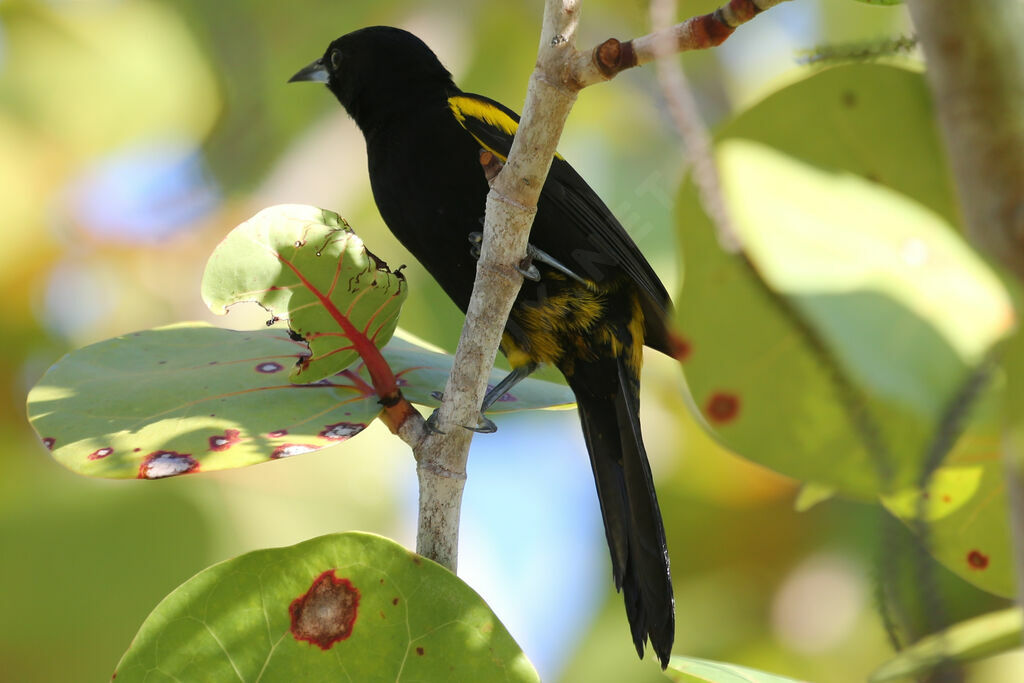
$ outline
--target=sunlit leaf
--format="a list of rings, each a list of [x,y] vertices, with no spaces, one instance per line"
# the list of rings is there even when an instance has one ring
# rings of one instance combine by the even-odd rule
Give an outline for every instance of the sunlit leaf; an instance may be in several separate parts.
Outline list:
[[[804,512],[823,502],[827,501],[834,497],[836,492],[834,488],[813,482],[808,482],[801,487],[794,502],[794,509],[799,512]]]
[[[382,410],[362,363],[311,385],[289,383],[286,372],[307,354],[304,344],[292,340],[284,330],[231,331],[195,322],[129,334],[76,350],[54,365],[28,395],[28,413],[33,427],[61,464],[83,475],[119,478],[157,478],[187,473],[240,467],[314,451],[346,440],[363,430]],[[395,338],[383,351],[403,392],[411,401],[436,406],[430,392],[443,390],[453,359]],[[571,403],[574,397],[566,387],[537,380],[526,380],[493,406],[492,412],[534,409]],[[495,370],[490,382],[498,383],[503,373]]]
[[[371,680],[538,681],[538,675],[499,620],[475,592],[450,572],[384,538],[360,532],[325,536],[290,547],[256,551],[208,568],[177,588],[154,609],[117,667],[117,681],[189,680],[292,681],[335,680],[367,681]]]
[[[1020,608],[1015,607],[973,618],[955,625],[940,633],[928,636],[901,651],[897,656],[877,669],[869,678],[872,683],[915,677],[926,673],[942,661],[967,662],[1021,647],[1024,622]]]
[[[691,657],[673,656],[670,661],[666,674],[671,679],[679,683],[799,683],[795,679],[767,673],[729,663],[718,662]]]
[[[210,256],[202,283],[202,298],[215,313],[226,313],[229,306],[241,302],[257,302],[306,340],[313,355],[291,369],[290,377],[293,382],[309,383],[321,380],[348,367],[359,357],[357,334],[381,348],[390,338],[398,322],[399,311],[407,293],[404,277],[373,256],[338,214],[306,205],[279,205],[265,209],[230,232]]]
[[[689,384],[708,424],[736,452],[792,476],[835,488],[840,495],[867,496],[914,483],[940,416],[984,352],[1013,326],[1013,312],[1005,291],[980,260],[960,242],[942,216],[952,215],[947,198],[920,183],[920,159],[939,157],[922,76],[887,67],[859,65],[828,70],[777,93],[725,128],[719,136],[725,189],[754,266],[721,250],[689,184],[680,196],[680,228],[685,247],[686,279],[678,314],[691,351],[685,365]],[[865,447],[865,432],[876,426],[883,453]],[[837,384],[836,376],[848,377],[849,385]]]

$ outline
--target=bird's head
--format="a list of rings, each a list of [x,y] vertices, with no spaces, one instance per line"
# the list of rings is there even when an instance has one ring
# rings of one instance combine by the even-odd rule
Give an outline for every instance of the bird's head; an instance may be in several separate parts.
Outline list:
[[[422,102],[423,96],[445,97],[456,89],[449,73],[426,44],[412,33],[392,27],[374,26],[351,32],[333,41],[322,56],[292,76],[289,82],[308,81],[325,83],[363,130],[383,116],[408,107],[414,102]]]

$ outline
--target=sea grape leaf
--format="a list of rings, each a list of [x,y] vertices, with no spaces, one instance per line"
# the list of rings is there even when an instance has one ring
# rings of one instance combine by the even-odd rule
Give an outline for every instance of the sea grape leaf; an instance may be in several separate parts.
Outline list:
[[[930,551],[942,564],[969,582],[994,594],[1011,597],[1015,594],[1014,560],[1010,534],[1003,464],[1000,457],[1000,400],[1003,395],[1001,378],[995,377],[992,390],[985,392],[971,411],[971,427],[958,441],[941,466],[933,473],[926,491],[911,486],[883,497],[883,502],[892,513],[916,530],[917,525],[912,523],[922,514],[927,523],[926,543]]]
[[[147,618],[116,669],[116,681],[228,680],[251,681],[391,680],[398,681],[539,681],[536,671],[490,608],[471,588],[446,569],[399,546],[391,540],[365,533],[343,533],[320,537],[293,546],[255,551],[205,569],[170,593]]]
[[[776,675],[729,663],[708,660],[691,657],[673,656],[670,660],[666,673],[669,678],[679,683],[800,683],[795,679]]]
[[[939,633],[930,635],[900,651],[897,655],[873,672],[869,679],[870,683],[915,678],[927,673],[943,660],[958,662],[968,662],[1008,651],[1020,647],[1024,620],[1020,607],[1013,607],[972,618],[954,625]]]
[[[839,495],[867,498],[912,484],[920,473],[924,452],[944,409],[983,354],[1014,325],[1014,314],[1005,291],[983,263],[960,242],[944,217],[952,216],[947,181],[937,176],[933,185],[921,184],[919,159],[942,159],[931,120],[927,92],[920,74],[890,67],[858,65],[827,70],[776,93],[722,129],[718,137],[724,189],[750,260],[723,252],[689,182],[681,191],[678,208],[686,271],[678,309],[682,333],[691,351],[684,361],[688,384],[707,424],[733,451],[786,474],[835,489]],[[864,415],[870,419],[885,452],[866,447]],[[966,330],[965,318],[978,324]]]
[[[313,383],[345,369],[358,358],[359,336],[367,338],[379,348],[388,342],[397,325],[399,311],[407,293],[404,277],[370,253],[344,220],[333,212],[306,205],[280,205],[266,208],[231,231],[210,256],[202,282],[202,298],[214,313],[224,314],[233,303],[257,302],[277,318],[288,322],[289,328],[306,340],[312,355],[291,369],[290,380],[297,383]]]
[[[360,363],[313,384],[297,385],[286,380],[286,372],[309,353],[303,343],[295,341],[283,330],[232,331],[200,323],[185,323],[116,337],[72,352],[52,366],[28,395],[28,414],[33,427],[61,465],[87,476],[122,478],[158,478],[193,472],[235,468],[317,450],[341,442],[362,431],[382,410],[364,366]],[[382,353],[397,377],[400,388],[411,401],[431,406],[439,405],[430,392],[443,390],[453,358],[394,337]],[[526,380],[493,405],[491,412],[526,410],[571,404],[574,399],[567,387],[538,380]],[[495,369],[490,382],[496,384],[504,373]]]

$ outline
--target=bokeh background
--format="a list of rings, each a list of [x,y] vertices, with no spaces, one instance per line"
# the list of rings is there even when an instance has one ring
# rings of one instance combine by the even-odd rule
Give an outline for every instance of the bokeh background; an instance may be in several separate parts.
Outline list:
[[[450,350],[459,336],[460,315],[384,227],[371,200],[361,134],[324,88],[285,81],[341,33],[375,23],[411,29],[435,49],[463,87],[520,108],[535,55],[541,2],[257,0],[0,0],[0,288],[6,302],[0,322],[2,472],[0,487],[0,681],[99,681],[108,676],[144,617],[166,593],[201,568],[252,549],[289,544],[336,530],[367,529],[414,546],[416,499],[414,464],[405,446],[378,425],[348,443],[300,458],[234,471],[153,482],[88,481],[55,465],[25,423],[24,396],[46,368],[68,350],[137,329],[197,318],[237,328],[262,326],[263,313],[238,311],[215,320],[197,293],[206,256],[229,229],[268,204],[309,203],[340,211],[373,250],[393,266],[406,262],[411,292],[400,325]],[[724,452],[691,421],[683,404],[683,374],[672,361],[649,354],[644,378],[643,423],[667,528],[676,585],[678,653],[727,660],[814,681],[859,681],[891,654],[872,597],[881,515],[870,505],[831,500],[803,514],[792,510],[797,484]],[[573,411],[503,417],[498,434],[474,440],[463,516],[460,573],[496,610],[547,681],[664,681],[652,660],[637,661],[610,568],[588,461]],[[648,67],[582,93],[559,148],[606,199],[674,292],[681,282],[672,206],[686,160]],[[745,26],[719,50],[682,57],[709,122],[719,122],[801,72],[800,52],[818,45],[893,38],[910,32],[905,11],[842,0],[795,0]],[[580,37],[583,45],[648,31],[647,3],[587,0]],[[937,568],[951,621],[1002,604]],[[1021,659],[1011,654],[973,667],[971,681],[1019,680]],[[716,2],[681,1],[680,16],[711,11]],[[912,542],[897,526],[896,543]]]

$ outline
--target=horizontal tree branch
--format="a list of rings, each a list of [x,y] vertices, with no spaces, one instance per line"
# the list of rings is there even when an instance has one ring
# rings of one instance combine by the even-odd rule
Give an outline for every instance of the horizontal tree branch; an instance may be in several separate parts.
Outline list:
[[[660,57],[685,51],[707,49],[721,44],[741,25],[759,13],[788,0],[732,0],[711,13],[690,18],[680,23],[664,28],[657,28],[650,34],[623,42],[611,37],[589,51],[579,53],[574,61],[572,81],[578,89],[609,80],[624,70],[652,62]]]

